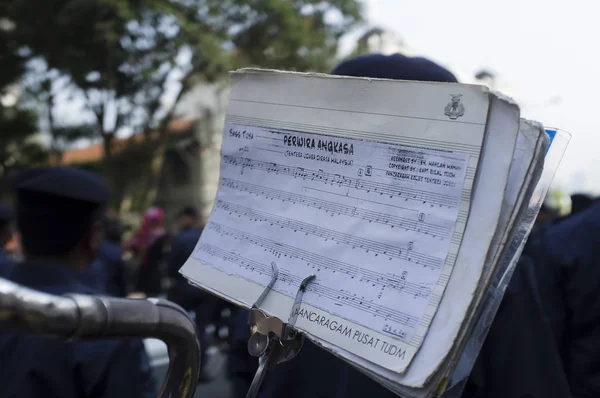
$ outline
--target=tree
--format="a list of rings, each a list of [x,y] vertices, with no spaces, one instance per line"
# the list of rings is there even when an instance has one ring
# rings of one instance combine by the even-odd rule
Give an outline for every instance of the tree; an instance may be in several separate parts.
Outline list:
[[[30,140],[31,136],[37,131],[37,115],[30,111],[21,110],[14,106],[6,107],[0,105],[0,177],[4,177],[11,170],[45,163],[47,159],[47,152],[43,149],[41,145]]]
[[[37,132],[37,115],[32,111],[22,109],[14,85],[21,77],[24,72],[26,59],[19,52],[19,46],[15,38],[14,26],[8,21],[2,19],[0,13],[0,179],[4,178],[7,173],[12,169],[45,162],[46,158],[46,153],[40,145],[31,141],[31,137]]]
[[[40,114],[40,122],[41,128],[49,138],[49,160],[51,164],[60,164],[63,153],[77,141],[83,139],[92,139],[98,134],[95,124],[83,121],[67,124],[56,115],[56,106],[64,97],[68,97],[69,93],[73,91],[73,87],[68,76],[62,75],[55,69],[49,69],[45,62],[40,59],[30,60],[28,67],[28,74],[21,80],[21,84],[25,89],[24,103],[31,109],[37,109]]]
[[[339,38],[361,19],[361,4],[354,0],[319,1],[315,0],[293,1],[265,0],[257,1],[227,0],[210,2],[213,6],[208,12],[219,20],[215,25],[219,31],[227,31],[226,43],[233,46],[234,66],[239,67],[248,65],[289,70],[327,72],[331,71],[337,50]]]
[[[28,52],[33,63],[46,65],[42,70],[31,71],[36,82],[30,91],[46,107],[49,133],[55,138],[55,132],[65,128],[59,121],[55,131],[56,120],[53,116],[56,94],[56,86],[66,81],[70,87],[62,87],[74,91],[73,96],[83,96],[86,107],[94,116],[97,135],[103,140],[108,174],[109,176],[114,137],[123,128],[147,130],[151,127],[155,127],[166,80],[174,71],[182,46],[178,31],[171,18],[160,8],[161,4],[167,6],[170,1],[142,1],[8,0],[3,8],[8,19],[15,21],[21,46]],[[36,9],[36,21],[35,28],[30,22],[30,9]]]
[[[223,77],[230,69],[245,66],[257,66],[302,71],[330,71],[339,37],[362,17],[358,0],[112,0],[5,0],[0,8],[0,17],[4,16],[15,23],[19,41],[32,58],[42,58],[55,75],[67,78],[74,91],[82,97],[87,108],[94,116],[97,134],[103,141],[105,157],[105,170],[108,176],[121,171],[112,168],[114,141],[120,131],[159,131],[154,150],[160,154],[167,140],[167,128],[177,101],[196,81],[212,81]],[[31,10],[36,10],[35,24],[31,24]]]

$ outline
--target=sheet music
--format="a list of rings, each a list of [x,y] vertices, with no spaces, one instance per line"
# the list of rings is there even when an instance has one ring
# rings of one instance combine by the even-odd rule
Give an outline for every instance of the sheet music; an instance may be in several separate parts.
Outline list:
[[[436,288],[443,289],[449,277],[441,273],[445,263],[454,264],[457,245],[451,246],[451,242],[460,243],[460,236],[454,233],[468,161],[467,154],[413,148],[400,145],[290,131],[226,124],[220,188],[213,213],[193,257],[202,262],[265,286],[271,274],[270,262],[275,261],[281,271],[273,290],[294,298],[301,280],[315,272],[316,280],[309,285],[303,301],[327,312],[400,340],[404,344],[419,345],[422,336],[415,336],[419,325],[427,327],[431,317],[426,317],[428,308],[434,312],[441,297]],[[299,317],[311,317],[300,310]]]
[[[355,355],[397,373],[405,372],[425,337],[452,272],[468,216],[472,188],[483,139],[488,103],[487,91],[475,86],[395,82],[245,70],[234,78],[223,141],[220,186],[210,220],[194,253],[180,272],[196,284],[239,305],[250,307],[270,280],[272,260],[279,265],[279,278],[260,308],[286,321],[301,280],[314,272],[316,279],[310,283],[299,310],[296,326],[317,342],[328,342],[342,349],[337,355]],[[443,113],[450,99],[461,95],[467,111],[461,120],[451,120]]]
[[[347,358],[360,366],[376,380],[403,396],[430,397],[432,390],[438,389],[450,358],[446,355],[454,353],[459,347],[461,334],[465,330],[461,327],[471,316],[470,307],[477,296],[487,255],[499,219],[506,190],[506,186],[519,130],[519,110],[515,103],[498,96],[494,93],[491,98],[486,134],[471,199],[469,221],[464,232],[462,243],[455,266],[443,297],[426,338],[408,370],[402,374],[384,369],[356,355],[351,355]]]

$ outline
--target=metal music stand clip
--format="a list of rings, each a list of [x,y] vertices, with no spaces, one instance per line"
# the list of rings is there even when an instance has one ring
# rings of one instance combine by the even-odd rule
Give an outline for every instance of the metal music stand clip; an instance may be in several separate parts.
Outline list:
[[[276,317],[268,316],[258,308],[271,290],[278,277],[278,268],[275,262],[271,262],[272,276],[270,282],[250,310],[249,321],[251,328],[251,335],[248,342],[248,352],[253,356],[259,358],[259,365],[246,397],[251,398],[256,397],[268,370],[280,363],[293,359],[299,353],[304,341],[304,336],[296,331],[294,327],[297,317],[297,310],[301,303],[302,297],[308,283],[314,279],[315,275],[308,276],[301,283],[295,298],[287,324]]]

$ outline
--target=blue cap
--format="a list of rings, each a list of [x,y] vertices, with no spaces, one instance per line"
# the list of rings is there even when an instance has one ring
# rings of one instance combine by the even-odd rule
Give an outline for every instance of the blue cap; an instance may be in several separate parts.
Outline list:
[[[41,167],[37,168],[32,168],[14,175],[10,177],[11,186],[16,190],[17,194],[23,192],[32,192],[50,195],[67,199],[78,200],[86,202],[99,204],[107,202],[110,197],[110,188],[101,178],[87,171],[70,167]]]
[[[0,222],[7,221],[14,219],[14,212],[11,208],[0,203]]]
[[[430,60],[420,57],[408,57],[401,54],[395,54],[387,56],[382,54],[368,54],[345,61],[339,64],[332,73],[336,75],[390,79],[417,81],[440,82],[450,82],[454,83],[459,82],[451,72]]]
[[[10,177],[10,183],[16,193],[17,199],[16,217],[21,236],[22,244],[26,253],[36,255],[57,255],[66,254],[77,246],[93,222],[99,219],[100,210],[104,208],[110,197],[110,189],[104,181],[92,173],[78,169],[67,167],[41,167],[27,170]]]
[[[186,216],[196,218],[198,217],[198,212],[195,207],[189,206],[187,206],[183,208],[179,214],[179,217]]]

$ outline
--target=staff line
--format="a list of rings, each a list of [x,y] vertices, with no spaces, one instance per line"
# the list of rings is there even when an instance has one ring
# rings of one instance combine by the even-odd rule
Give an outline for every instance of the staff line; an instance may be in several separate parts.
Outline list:
[[[370,301],[365,299],[358,298],[359,304],[355,303],[357,298],[315,282],[307,286],[307,291],[311,291],[318,295],[326,297],[333,301],[356,308],[388,320],[393,320],[406,326],[417,327],[419,319],[414,316]],[[246,258],[235,253],[225,251],[212,245],[206,244],[202,244],[197,248],[210,255],[223,259],[224,261],[233,262],[244,268],[252,270],[259,270],[259,273],[269,275],[271,271],[271,267],[266,265]],[[303,279],[291,273],[284,269],[280,269],[278,281],[284,282],[288,281],[293,286],[299,286]],[[407,291],[407,294],[412,296],[416,295]],[[328,310],[317,305],[320,308],[328,312]],[[345,295],[346,301],[341,297]],[[277,284],[273,287],[277,290]]]
[[[288,201],[295,204],[300,203],[306,206],[333,213],[342,214],[346,216],[358,218],[370,222],[374,222],[383,225],[411,230],[423,234],[442,237],[447,239],[451,236],[451,232],[449,228],[444,227],[424,221],[420,221],[399,216],[395,216],[337,202],[332,202],[309,196],[301,195],[284,191],[231,179],[223,178],[222,183],[222,187],[244,191],[257,196],[262,196],[266,198],[275,198],[284,202]]]

